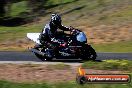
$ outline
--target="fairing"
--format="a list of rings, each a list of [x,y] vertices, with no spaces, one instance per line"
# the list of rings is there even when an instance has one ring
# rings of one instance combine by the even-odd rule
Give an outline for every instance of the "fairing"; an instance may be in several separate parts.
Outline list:
[[[28,38],[38,44],[41,44],[39,40],[39,37],[40,33],[27,33],[27,38]]]

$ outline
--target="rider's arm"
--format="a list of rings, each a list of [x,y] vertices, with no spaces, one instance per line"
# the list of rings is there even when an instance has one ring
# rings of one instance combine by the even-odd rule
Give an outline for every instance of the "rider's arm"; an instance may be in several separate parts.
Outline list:
[[[62,30],[66,31],[70,31],[71,30],[70,27],[65,26],[61,25],[59,28]]]

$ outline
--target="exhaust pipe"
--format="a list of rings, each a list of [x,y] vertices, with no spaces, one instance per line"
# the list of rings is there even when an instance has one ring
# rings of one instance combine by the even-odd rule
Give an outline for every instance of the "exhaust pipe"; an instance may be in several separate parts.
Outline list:
[[[52,58],[52,56],[48,54],[45,53],[33,48],[29,49],[29,51],[30,51],[37,54],[47,57]]]
[[[29,49],[29,51],[30,51],[37,54],[44,56],[46,56],[46,54],[40,51],[33,48]]]

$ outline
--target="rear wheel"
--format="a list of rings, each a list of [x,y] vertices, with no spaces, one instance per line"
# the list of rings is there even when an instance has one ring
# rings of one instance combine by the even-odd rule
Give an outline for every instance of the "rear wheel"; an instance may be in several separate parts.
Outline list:
[[[34,53],[36,56],[37,57],[41,60],[44,61],[51,61],[53,59],[45,56],[39,55],[41,54]],[[45,48],[40,47],[42,46],[36,45],[35,44],[34,49],[38,50],[42,52],[45,52]]]

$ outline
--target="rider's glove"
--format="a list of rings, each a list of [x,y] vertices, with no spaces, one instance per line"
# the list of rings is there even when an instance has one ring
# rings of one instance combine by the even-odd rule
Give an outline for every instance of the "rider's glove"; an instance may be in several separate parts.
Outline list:
[[[69,31],[72,31],[74,29],[71,25],[69,28]]]

